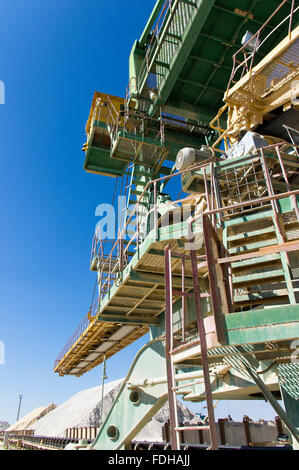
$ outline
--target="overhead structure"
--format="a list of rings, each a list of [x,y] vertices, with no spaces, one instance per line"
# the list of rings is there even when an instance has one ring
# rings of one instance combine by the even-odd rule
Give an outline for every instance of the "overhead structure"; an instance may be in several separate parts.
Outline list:
[[[93,238],[90,267],[97,275],[98,292],[88,313],[56,360],[54,370],[61,375],[80,376],[149,332],[150,340],[138,353],[121,387],[117,398],[91,447],[95,449],[128,449],[134,437],[168,399],[170,410],[170,430],[172,449],[180,449],[184,428],[178,422],[175,398],[178,394],[193,402],[207,400],[211,448],[218,449],[213,399],[267,399],[284,422],[293,438],[293,447],[299,443],[299,367],[296,351],[299,335],[299,209],[298,98],[297,81],[299,72],[298,35],[298,7],[294,1],[210,0],[158,0],[139,40],[134,43],[129,61],[129,84],[124,98],[95,92],[86,128],[87,140],[84,146],[86,171],[117,178],[115,195],[122,195],[125,202],[118,215],[119,224],[116,239],[105,240],[99,226]],[[281,397],[286,409],[277,402]]]

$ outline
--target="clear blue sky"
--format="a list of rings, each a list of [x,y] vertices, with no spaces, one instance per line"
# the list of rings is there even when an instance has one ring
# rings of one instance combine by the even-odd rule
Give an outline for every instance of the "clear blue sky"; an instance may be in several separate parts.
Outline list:
[[[5,84],[5,104],[0,106],[1,165],[0,300],[0,340],[5,342],[6,362],[0,368],[0,420],[15,421],[19,393],[24,393],[21,416],[37,407],[53,402],[59,404],[80,390],[100,384],[102,370],[100,366],[81,377],[60,377],[52,372],[54,360],[74,330],[88,310],[96,274],[89,272],[89,262],[91,239],[96,222],[95,207],[102,202],[111,202],[114,184],[111,179],[85,173],[82,168],[84,155],[81,149],[85,139],[84,129],[94,90],[123,96],[128,82],[128,58],[134,40],[140,36],[155,2],[138,0],[106,2],[98,0],[11,0],[2,5],[0,21],[0,78]],[[261,402],[243,405],[225,402],[218,406],[220,418],[230,412],[236,419],[246,413],[255,418],[260,417],[271,418],[276,414]],[[108,361],[108,375],[110,380],[124,376],[132,359],[144,340],[140,340]],[[192,409],[203,409],[201,404]]]

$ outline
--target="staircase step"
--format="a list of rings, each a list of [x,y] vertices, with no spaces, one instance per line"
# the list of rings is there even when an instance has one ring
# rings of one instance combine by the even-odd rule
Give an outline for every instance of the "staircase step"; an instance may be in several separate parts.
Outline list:
[[[144,191],[132,190],[131,189],[131,194],[140,196],[143,192]],[[146,192],[143,196],[143,197],[147,197],[148,198],[149,196]]]
[[[272,227],[258,230],[250,231],[245,231],[237,235],[235,235],[227,237],[227,241],[231,242],[234,241],[243,240],[249,238],[267,234],[275,232],[275,229],[273,225]]]
[[[257,214],[257,213],[247,215],[239,217],[235,217],[229,220],[225,220],[225,227],[231,227],[235,225],[239,225],[248,223],[249,222],[257,221],[257,223],[259,219],[272,219],[273,214],[272,211],[261,211],[261,212]],[[244,228],[245,230],[245,225]]]
[[[128,204],[131,205],[136,205],[137,203],[137,201],[135,200],[130,199]],[[144,207],[148,207],[148,203],[144,202],[140,202],[137,204],[144,206]]]
[[[155,65],[169,69],[169,64],[165,62],[162,62],[158,60],[155,60],[154,63]]]
[[[277,241],[269,240],[262,240],[256,243],[249,243],[248,245],[244,245],[232,248],[231,247],[228,251],[229,254],[241,254],[245,252],[251,253],[249,252],[251,251],[255,251],[255,250],[263,247],[270,246],[277,244]]]
[[[238,295],[234,297],[234,303],[241,303],[248,302],[253,301],[251,302],[259,301],[265,299],[278,298],[288,296],[288,290],[286,289],[277,289],[279,290],[267,291],[260,291],[254,292],[247,294],[242,295]]]
[[[265,263],[273,262],[273,264],[281,260],[281,258],[279,254],[272,254],[274,255],[270,255],[262,257],[254,258],[237,262],[231,264],[232,269],[235,270],[242,268],[246,268],[250,271],[250,266],[254,266],[261,265]]]
[[[254,282],[258,283],[257,281],[261,282],[261,281],[265,282],[264,281],[275,278],[279,278],[284,277],[284,271],[281,269],[277,270],[259,273],[255,273],[244,276],[233,276],[233,286],[244,284],[247,285],[252,284]]]
[[[151,178],[151,174],[148,172],[144,170],[134,169],[134,178],[135,176],[135,175],[142,176],[146,176],[150,178]]]
[[[139,179],[133,178],[132,184],[136,186],[141,186],[145,187],[148,182],[152,180],[149,177],[148,179],[144,181],[145,180],[141,180]]]

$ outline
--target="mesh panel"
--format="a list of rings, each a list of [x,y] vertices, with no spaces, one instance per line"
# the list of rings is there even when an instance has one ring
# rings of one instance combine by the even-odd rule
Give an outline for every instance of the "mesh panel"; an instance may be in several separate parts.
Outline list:
[[[236,235],[241,234],[245,232],[257,231],[263,229],[272,227],[273,225],[272,219],[267,218],[264,219],[257,220],[250,222],[249,222],[242,224],[236,225],[232,227],[230,227],[231,232]]]
[[[253,156],[249,159],[244,160],[243,164],[234,165],[234,164],[227,165],[216,170],[216,175],[218,186],[219,196],[223,207],[245,202],[261,198],[267,195],[267,189],[265,183],[265,177],[263,169],[259,159],[255,156]],[[240,208],[238,209],[233,209],[228,213],[242,213],[244,208]],[[254,205],[255,209],[262,206],[262,204],[258,205]],[[245,208],[247,210],[251,207],[249,203],[249,206]]]
[[[282,216],[282,218],[283,222],[287,224],[288,223],[292,223],[297,222],[297,218],[295,213],[292,211],[293,212],[285,213]]]
[[[286,232],[287,234],[287,241],[290,241],[294,240],[299,239],[299,228],[291,230],[290,230]]]
[[[264,99],[269,93],[273,92],[296,77],[298,73],[297,68],[299,64],[299,39],[290,44],[287,49],[286,49],[274,59],[260,70],[254,74],[247,81],[240,90],[236,90],[233,94],[233,99],[239,103],[239,105],[243,103],[247,103],[248,97],[247,93],[249,93],[259,100]],[[246,93],[243,92],[244,89]]]
[[[295,279],[299,279],[299,252],[297,251],[295,252],[293,252],[289,253],[289,257],[291,274],[293,280]]]
[[[292,398],[298,400],[299,396],[299,383],[298,379],[299,375],[299,363],[293,363],[291,364],[283,364],[278,366],[278,374],[279,380],[283,387]]]
[[[252,92],[261,97],[264,98],[266,94],[280,87],[286,81],[290,79],[292,75],[295,76],[297,72],[293,69],[299,65],[299,40],[297,39],[286,51],[281,54],[272,62],[262,69],[255,78],[245,89]]]

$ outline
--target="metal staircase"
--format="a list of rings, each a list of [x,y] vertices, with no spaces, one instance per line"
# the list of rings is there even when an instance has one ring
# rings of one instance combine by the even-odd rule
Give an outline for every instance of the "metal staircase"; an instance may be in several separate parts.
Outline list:
[[[148,211],[150,203],[150,194],[144,189],[152,179],[152,172],[150,168],[139,165],[133,165],[132,170],[130,182],[128,187],[127,202],[127,207],[126,207],[124,223],[126,224],[134,209],[138,202],[138,214],[135,215],[139,220],[139,224],[142,228],[142,220],[146,220],[146,215]],[[129,240],[135,235],[136,231],[136,220],[134,224],[129,224],[127,228],[127,233]],[[137,234],[141,240],[142,233]],[[137,242],[135,239],[134,244],[136,247]]]
[[[243,207],[240,212],[233,209],[223,219],[223,242],[228,256],[235,260],[230,264],[231,276],[231,287],[234,292],[234,306],[236,311],[260,308],[270,305],[296,305],[296,294],[298,274],[296,268],[297,258],[294,254],[287,251],[267,254],[267,248],[277,244],[287,244],[298,237],[299,229],[298,205],[296,199],[292,198],[289,212],[282,214],[280,203],[274,200],[265,205],[250,206],[250,200],[263,196],[272,196],[278,192],[291,191],[298,188],[296,178],[296,170],[299,166],[299,161],[297,155],[285,153],[276,147],[270,151],[261,150],[259,157],[241,163],[232,161],[216,171],[215,177],[219,180],[219,198],[229,204],[234,199],[240,202],[248,199],[248,206]],[[253,257],[256,251],[264,251],[264,256]]]
[[[292,277],[288,267],[291,264],[287,253],[277,253],[261,257],[248,259],[241,261],[236,261],[231,264],[232,279],[232,287],[235,293],[234,298],[234,306],[236,311],[261,308],[267,305],[284,305],[296,303],[293,285]],[[280,234],[276,233],[272,211],[262,211],[256,217],[252,216],[248,222],[245,222],[240,225],[240,217],[232,218],[224,224],[227,230],[234,235],[227,236],[226,246],[229,255],[235,256],[239,253],[249,253],[255,250],[274,245],[279,243]],[[291,229],[298,230],[298,222],[291,214],[285,217],[286,223],[283,228],[286,230]]]

